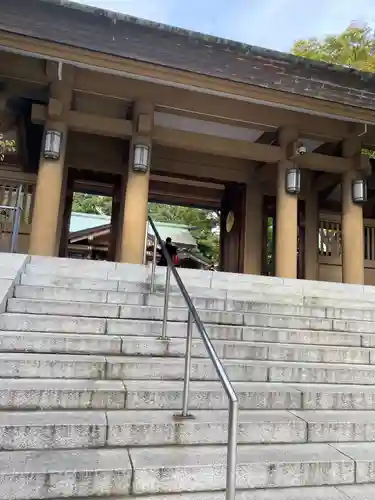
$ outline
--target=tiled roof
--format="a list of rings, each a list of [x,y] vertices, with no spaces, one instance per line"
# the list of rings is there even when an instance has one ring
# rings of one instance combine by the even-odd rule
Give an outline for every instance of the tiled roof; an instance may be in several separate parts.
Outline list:
[[[140,61],[147,62],[210,76],[327,100],[350,104],[356,106],[375,109],[375,75],[354,70],[349,68],[327,64],[253,46],[151,22],[63,0],[1,0],[0,29],[62,44]]]

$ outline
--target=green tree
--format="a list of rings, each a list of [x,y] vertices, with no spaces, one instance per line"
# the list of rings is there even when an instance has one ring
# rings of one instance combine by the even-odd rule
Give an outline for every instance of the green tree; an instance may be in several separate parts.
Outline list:
[[[74,193],[72,209],[73,212],[88,213],[92,214],[107,215],[107,216],[111,215],[112,203],[112,198],[103,196],[92,195],[81,193]]]
[[[317,38],[312,38],[305,40],[298,40],[294,45],[292,49],[293,54],[310,59],[323,61],[329,63],[348,66],[364,71],[375,72],[375,33],[369,26],[365,25],[352,24],[342,33],[338,35],[330,35],[321,40]]]
[[[218,263],[219,257],[219,216],[217,212],[213,211],[196,208],[149,203],[149,213],[154,220],[160,222],[172,222],[184,224],[190,226],[192,235],[196,238],[199,250],[206,257],[215,263]]]
[[[326,36],[324,39],[313,38],[297,41],[292,48],[292,54],[310,59],[323,61],[329,63],[351,67],[362,71],[375,72],[375,31],[366,25],[360,25],[353,23],[342,34]],[[364,150],[362,152],[375,159],[375,151]]]

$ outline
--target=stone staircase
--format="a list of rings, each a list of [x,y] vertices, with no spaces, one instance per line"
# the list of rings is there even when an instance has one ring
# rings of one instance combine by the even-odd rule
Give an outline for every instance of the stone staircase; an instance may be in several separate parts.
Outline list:
[[[196,331],[193,348],[190,408],[196,419],[178,420],[172,416],[181,409],[187,312],[183,298],[173,285],[169,306],[168,341],[160,341],[163,298],[163,269],[158,269],[157,292],[149,295],[149,276],[146,267],[109,263],[35,257],[25,258],[21,275],[16,273],[6,309],[0,316],[0,500],[95,498],[154,500],[224,500],[227,418],[228,401]],[[180,272],[239,397],[241,410],[238,434],[238,500],[371,500],[375,499],[375,288],[185,270]]]

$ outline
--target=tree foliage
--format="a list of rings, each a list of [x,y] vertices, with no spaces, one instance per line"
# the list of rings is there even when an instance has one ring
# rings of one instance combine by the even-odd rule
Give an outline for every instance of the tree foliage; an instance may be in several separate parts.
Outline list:
[[[375,72],[375,31],[366,25],[360,25],[353,23],[342,33],[338,35],[330,35],[321,40],[317,38],[312,38],[305,40],[300,40],[295,43],[292,49],[292,53],[298,56],[354,68],[362,71]],[[375,159],[375,151],[363,150],[362,152]]]
[[[292,49],[293,54],[307,58],[350,67],[369,72],[375,72],[375,32],[368,26],[364,25],[352,24],[342,33],[338,35],[330,35],[321,40],[317,38],[312,38],[305,40],[300,40],[295,43]]]
[[[149,203],[149,213],[154,220],[160,222],[173,222],[188,225],[191,229],[191,233],[197,241],[199,251],[206,257],[215,263],[218,263],[219,257],[219,217],[217,212],[196,208]]]
[[[5,137],[4,138],[4,134],[0,133],[0,162],[4,161],[5,155],[8,154],[15,153],[16,151],[16,144],[15,140],[12,139],[10,140]]]
[[[72,209],[73,212],[96,214],[110,216],[112,207],[112,198],[103,196],[92,195],[81,193],[74,193]]]
[[[187,225],[192,228],[190,233],[196,238],[199,250],[206,257],[217,264],[219,257],[219,233],[218,229],[219,223],[219,218],[217,212],[195,208],[149,203],[149,212],[153,219],[158,222],[173,222]],[[112,202],[110,197],[101,196],[78,193],[74,193],[72,211],[76,212],[111,216]]]

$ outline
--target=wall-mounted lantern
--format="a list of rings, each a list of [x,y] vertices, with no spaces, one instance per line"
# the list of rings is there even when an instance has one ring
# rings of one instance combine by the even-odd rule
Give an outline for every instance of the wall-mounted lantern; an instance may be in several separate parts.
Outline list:
[[[133,165],[132,167],[134,172],[145,173],[148,171],[149,165],[149,154],[150,150],[149,146],[142,144],[137,144],[134,146]]]
[[[45,134],[44,143],[44,157],[47,159],[58,160],[60,156],[62,137],[62,132],[54,130],[46,130]]]
[[[366,202],[367,200],[367,181],[363,179],[357,179],[359,180],[354,180],[352,184],[352,199],[353,203],[357,204],[361,204]]]
[[[301,183],[301,174],[300,170],[297,166],[293,166],[293,167],[287,169],[286,174],[285,184],[285,188],[287,193],[293,195],[297,195],[300,193]]]

